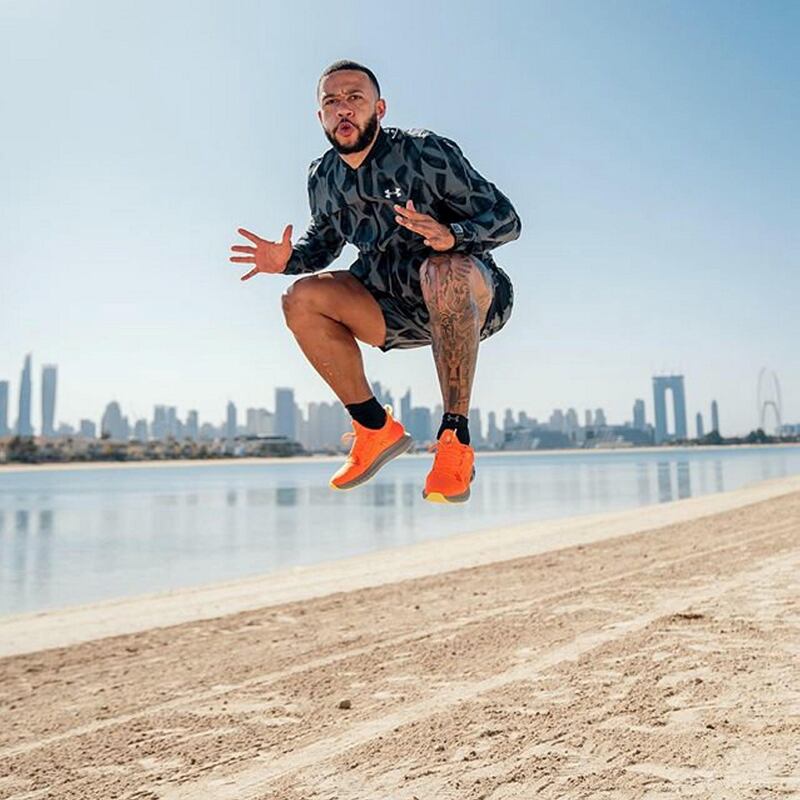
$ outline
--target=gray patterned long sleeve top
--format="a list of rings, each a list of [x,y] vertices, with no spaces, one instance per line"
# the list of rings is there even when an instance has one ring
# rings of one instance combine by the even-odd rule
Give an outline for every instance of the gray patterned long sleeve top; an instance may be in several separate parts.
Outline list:
[[[375,143],[364,161],[354,170],[332,148],[310,164],[308,190],[312,218],[307,229],[294,246],[284,274],[309,273],[324,269],[341,253],[345,243],[355,244],[360,256],[349,270],[375,290],[402,296],[419,296],[419,266],[434,251],[423,243],[424,238],[397,224],[393,205],[413,200],[416,209],[447,225],[458,221],[463,229],[463,240],[456,250],[476,255],[491,268],[495,266],[489,250],[519,237],[522,223],[508,198],[474,169],[455,142],[430,131],[381,128]]]

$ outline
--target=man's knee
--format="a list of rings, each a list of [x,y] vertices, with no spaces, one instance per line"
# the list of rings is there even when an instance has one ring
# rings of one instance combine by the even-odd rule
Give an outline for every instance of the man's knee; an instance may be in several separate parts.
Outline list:
[[[282,310],[287,324],[290,329],[299,324],[304,317],[314,308],[315,300],[318,293],[316,282],[314,276],[308,276],[299,279],[289,286],[281,297]]]
[[[428,257],[420,267],[420,276],[423,298],[430,312],[452,312],[460,309],[471,310],[487,310],[491,300],[491,291],[480,268],[470,256],[460,253],[444,253]]]

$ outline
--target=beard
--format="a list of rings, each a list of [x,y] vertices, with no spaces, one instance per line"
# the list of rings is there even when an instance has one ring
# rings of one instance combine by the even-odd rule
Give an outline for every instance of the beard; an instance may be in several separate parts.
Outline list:
[[[367,148],[373,140],[378,128],[379,120],[375,112],[362,129],[352,122],[349,123],[358,131],[358,135],[354,143],[345,145],[341,143],[335,138],[335,134],[324,129],[326,137],[336,151],[341,154],[350,154],[359,152]]]

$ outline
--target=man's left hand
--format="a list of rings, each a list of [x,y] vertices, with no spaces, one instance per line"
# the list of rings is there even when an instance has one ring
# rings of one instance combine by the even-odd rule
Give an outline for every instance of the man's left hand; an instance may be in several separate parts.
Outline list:
[[[424,237],[424,244],[437,251],[448,251],[455,245],[455,237],[448,227],[438,222],[430,216],[416,211],[412,200],[407,200],[405,207],[396,204],[392,207],[397,213],[396,220],[399,224],[415,233]]]

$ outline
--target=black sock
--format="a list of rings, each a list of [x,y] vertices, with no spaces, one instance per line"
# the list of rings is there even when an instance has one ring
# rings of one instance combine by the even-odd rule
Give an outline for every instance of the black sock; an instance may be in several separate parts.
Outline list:
[[[360,403],[348,404],[345,406],[353,419],[361,425],[367,428],[376,430],[382,428],[386,421],[387,415],[385,410],[380,404],[374,396],[368,400]]]
[[[470,445],[470,438],[468,426],[468,418],[460,414],[444,413],[440,428],[436,438],[440,438],[444,430],[449,429],[455,430],[457,438],[461,444]]]

